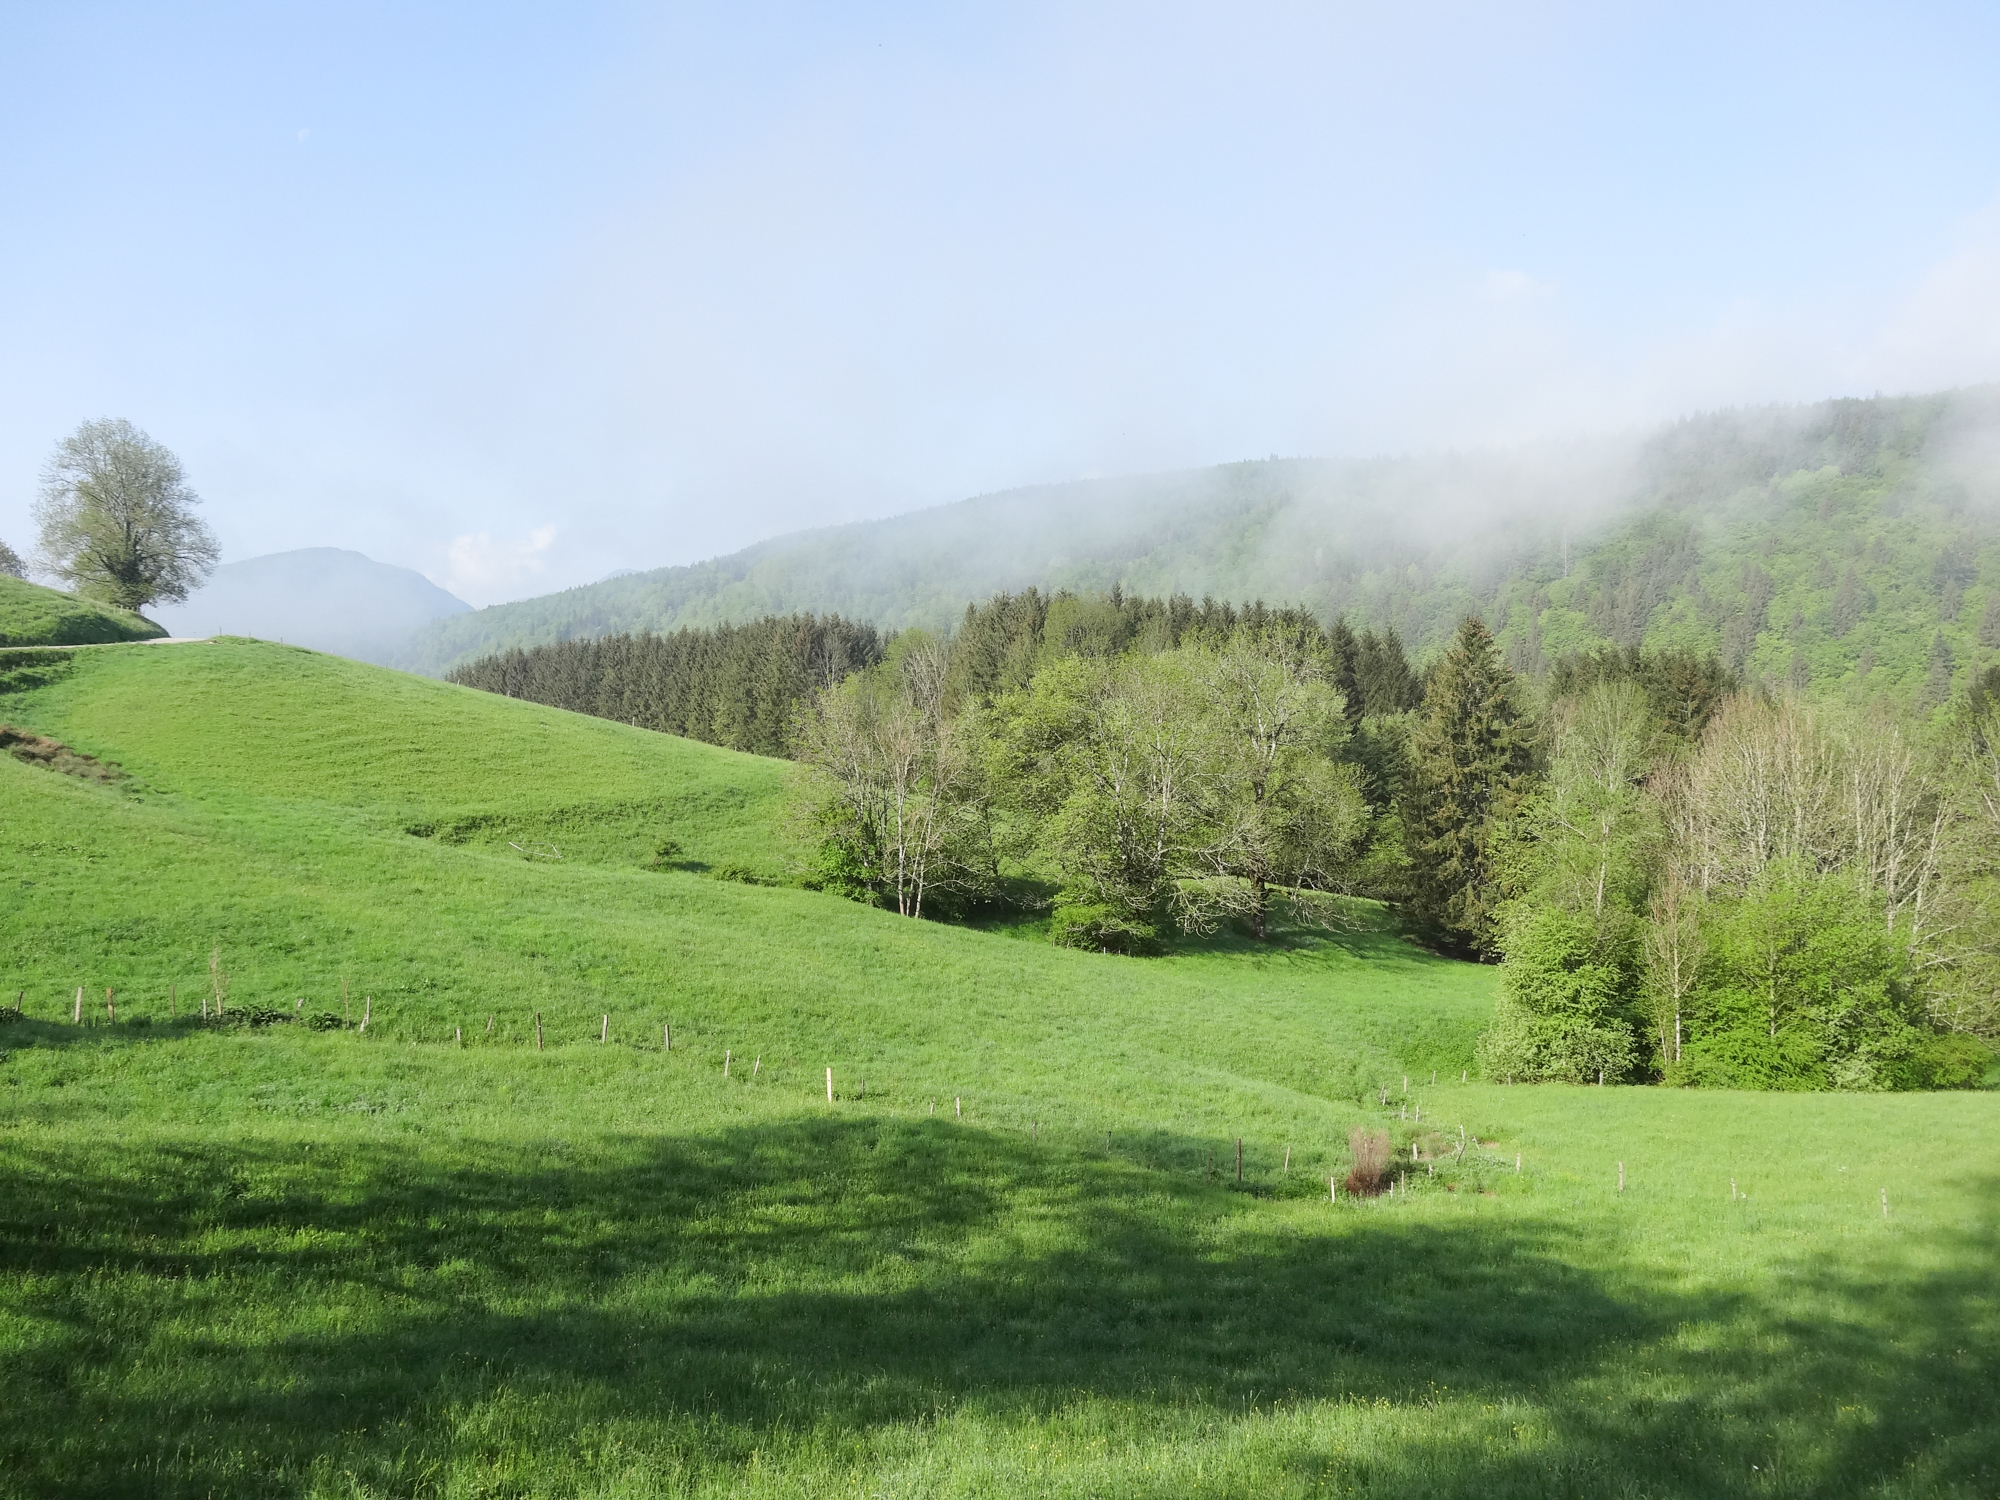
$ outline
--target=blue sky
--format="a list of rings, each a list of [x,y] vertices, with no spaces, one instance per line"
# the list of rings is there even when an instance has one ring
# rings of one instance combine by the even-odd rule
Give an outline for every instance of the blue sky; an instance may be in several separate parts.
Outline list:
[[[55,440],[87,417],[127,416],[181,454],[232,559],[302,545],[344,545],[417,568],[478,604],[547,591],[623,568],[692,560],[804,525],[894,512],[1023,483],[1265,456],[1462,447],[1631,428],[1704,407],[2000,380],[2000,7],[1989,5],[824,6],[176,6],[0,6],[0,537],[24,547],[38,469]]]

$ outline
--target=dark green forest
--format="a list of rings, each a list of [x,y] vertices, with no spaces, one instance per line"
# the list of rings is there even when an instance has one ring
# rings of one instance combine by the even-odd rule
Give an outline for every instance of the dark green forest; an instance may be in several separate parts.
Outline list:
[[[832,616],[793,615],[701,630],[684,628],[663,636],[648,634],[586,638],[499,653],[455,668],[447,677],[454,683],[758,754],[787,756],[795,714],[809,694],[883,660],[883,641],[876,629]]]

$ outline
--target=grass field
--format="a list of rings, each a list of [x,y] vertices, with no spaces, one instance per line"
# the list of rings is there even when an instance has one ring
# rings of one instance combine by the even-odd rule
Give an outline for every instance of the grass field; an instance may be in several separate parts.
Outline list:
[[[0,647],[49,644],[60,645],[130,641],[164,636],[163,629],[136,614],[83,599],[0,573]]]
[[[0,1039],[0,1495],[1989,1495],[2000,1491],[1999,1099],[1994,1095],[1819,1097],[1457,1085],[1493,997],[1492,971],[1428,957],[1363,908],[1351,932],[1126,961],[898,918],[799,890],[709,877],[784,869],[783,765],[271,645],[220,644],[79,651],[0,698],[0,718],[117,765],[118,780],[84,780],[0,757],[0,985],[26,993]],[[1352,1125],[1388,1128],[1405,1175],[1393,1198],[1328,1201]],[[197,1020],[215,950],[227,975],[227,1017]],[[367,1032],[278,1019],[340,1013],[342,980]]]

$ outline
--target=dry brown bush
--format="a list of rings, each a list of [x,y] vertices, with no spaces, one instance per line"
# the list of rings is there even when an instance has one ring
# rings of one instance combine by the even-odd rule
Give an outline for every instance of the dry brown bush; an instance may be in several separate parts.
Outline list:
[[[1386,1132],[1357,1128],[1350,1132],[1349,1141],[1353,1164],[1344,1186],[1350,1194],[1375,1195],[1383,1190],[1390,1154],[1390,1139]]]

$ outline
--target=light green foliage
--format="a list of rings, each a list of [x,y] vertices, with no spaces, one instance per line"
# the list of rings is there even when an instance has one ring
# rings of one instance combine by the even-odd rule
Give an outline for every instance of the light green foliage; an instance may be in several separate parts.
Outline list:
[[[140,616],[0,573],[0,647],[83,644],[147,639],[165,636],[165,630]]]
[[[1205,729],[1206,758],[1196,788],[1198,828],[1188,875],[1176,894],[1184,927],[1204,931],[1224,916],[1244,919],[1254,937],[1264,938],[1274,893],[1304,917],[1327,904],[1314,896],[1341,887],[1364,835],[1367,813],[1356,768],[1337,759],[1350,733],[1342,696],[1332,683],[1318,642],[1305,643],[1274,631],[1260,636],[1242,631],[1214,648],[1194,648],[1190,674],[1196,696],[1188,708]]]
[[[1874,1089],[1928,1085],[1903,939],[1886,929],[1878,906],[1863,897],[1850,873],[1815,874],[1794,858],[1768,864],[1743,893],[1720,901],[1709,924],[1710,957],[1693,1011],[1694,1036],[1673,1076],[1742,1087]]]
[[[1255,938],[1266,936],[1274,900],[1299,919],[1336,910],[1331,893],[1340,887],[1365,829],[1367,816],[1355,768],[1336,760],[1350,730],[1320,650],[1293,633],[1243,629],[1216,640],[1195,636],[1176,650],[1057,656],[1025,688],[1001,695],[980,721],[989,735],[989,781],[1012,820],[1015,851],[1052,872],[1060,884],[1055,940],[1110,951],[1146,951],[1169,912],[1189,932],[1212,933],[1223,920],[1241,920]]]
[[[214,535],[193,511],[200,500],[186,483],[179,461],[166,448],[122,419],[87,421],[58,445],[46,469],[36,508],[41,553],[50,568],[81,594],[133,612],[155,602],[181,602],[205,581],[220,555]]]
[[[1638,1039],[1645,968],[1643,913],[1657,841],[1657,818],[1641,787],[1657,750],[1657,734],[1646,694],[1630,681],[1609,681],[1556,704],[1550,716],[1547,777],[1523,806],[1509,847],[1500,855],[1512,895],[1502,912],[1505,952],[1503,998],[1494,1027],[1482,1041],[1481,1063],[1489,1076],[1623,1081],[1641,1054]]]
[[[1997,1096],[1803,1097],[1453,1085],[1492,997],[1493,970],[1432,958],[1381,925],[1206,944],[1143,965],[894,916],[818,895],[647,869],[666,831],[692,863],[751,858],[774,845],[783,765],[274,646],[94,649],[61,682],[5,698],[5,716],[126,767],[123,785],[95,785],[0,757],[0,939],[26,1014],[0,1027],[0,1488],[26,1495],[1223,1495],[1980,1494],[2000,1462],[1988,1407],[2000,1375],[1992,1182],[1974,1143],[1993,1134]],[[1355,1125],[1393,1132],[1396,1196],[1328,1203]],[[339,1011],[339,978],[374,1004],[367,1032],[247,1017]],[[237,1022],[188,1023],[219,943]],[[558,860],[522,858],[499,833],[595,826]],[[68,1023],[75,984],[89,984],[93,1025]],[[642,810],[643,788],[680,798],[671,817]]]
[[[807,768],[798,815],[813,844],[811,884],[854,898],[876,899],[904,916],[922,918],[928,901],[932,915],[980,898],[995,876],[978,749],[971,724],[946,711],[948,654],[944,644],[920,632],[907,632],[892,646],[888,660],[820,692],[801,714],[796,739],[798,756]]]
[[[983,720],[988,737],[989,780],[1010,817],[1013,852],[1048,869],[1060,887],[1052,938],[1064,945],[1128,953],[1152,951],[1173,892],[1178,866],[1196,833],[1198,780],[1205,771],[1206,727],[1197,704],[1187,655],[1168,653],[1151,656],[1058,658],[1038,672],[1028,687],[1002,696]]]

